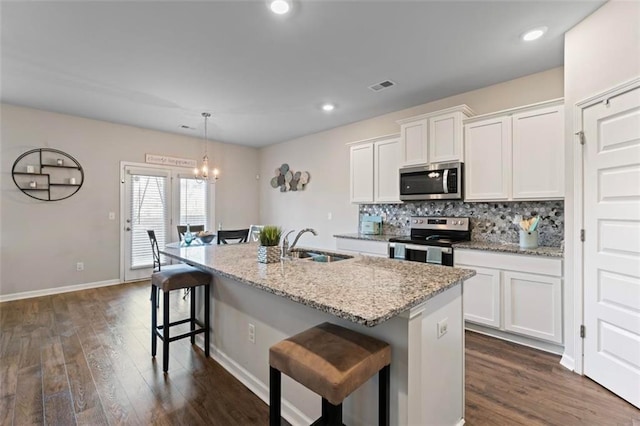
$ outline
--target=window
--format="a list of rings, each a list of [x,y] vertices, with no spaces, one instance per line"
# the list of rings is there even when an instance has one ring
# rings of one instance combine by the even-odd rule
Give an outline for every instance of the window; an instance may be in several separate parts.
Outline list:
[[[179,177],[179,182],[179,225],[204,225],[206,230],[208,226],[207,205],[208,200],[207,193],[207,182],[199,183],[193,178]]]

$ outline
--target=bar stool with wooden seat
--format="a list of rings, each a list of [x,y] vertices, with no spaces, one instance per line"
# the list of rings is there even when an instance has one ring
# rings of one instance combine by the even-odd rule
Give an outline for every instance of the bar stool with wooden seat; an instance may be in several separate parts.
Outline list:
[[[272,346],[269,351],[270,375],[270,426],[279,426],[281,414],[281,373],[285,374],[321,396],[322,400],[322,416],[312,425],[333,425],[342,426],[342,404],[345,398],[379,372],[379,425],[390,425],[390,371],[391,349],[388,343],[330,323],[324,323],[284,340]]]
[[[154,230],[147,230],[151,243],[154,261],[154,272],[151,279],[152,333],[152,356],[155,357],[157,352],[157,337],[163,341],[163,371],[167,373],[169,362],[169,343],[187,337],[191,337],[191,345],[195,344],[195,334],[204,333],[204,344],[205,356],[209,358],[209,329],[210,285],[212,278],[211,274],[186,264],[166,265],[161,267],[160,260],[160,255],[157,241]],[[191,291],[190,310],[190,317],[178,321],[170,322],[170,308],[169,295],[172,290],[191,289],[200,286],[204,286],[204,322],[196,319],[196,302],[195,291]],[[170,327],[190,322],[190,331],[170,338]],[[160,289],[163,293],[163,325],[157,325],[157,299]]]

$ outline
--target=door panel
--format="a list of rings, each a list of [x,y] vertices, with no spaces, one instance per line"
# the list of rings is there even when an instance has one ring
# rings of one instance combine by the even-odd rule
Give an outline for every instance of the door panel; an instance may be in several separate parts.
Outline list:
[[[464,319],[473,322],[497,328],[501,328],[501,308],[502,304],[501,297],[501,289],[500,270],[476,267],[456,264],[456,267],[475,269],[476,275],[467,280],[463,284],[463,297]]]
[[[150,277],[153,264],[151,247],[147,230],[154,230],[160,247],[162,247],[169,241],[170,211],[170,176],[168,172],[162,169],[125,167],[125,216],[124,231],[125,235],[124,280],[129,281],[143,279]]]
[[[584,161],[584,224],[586,231],[584,247],[584,312],[586,331],[584,345],[584,370],[585,374],[636,406],[640,407],[640,157],[640,89],[636,88],[611,99],[606,103],[599,103],[585,109],[582,116],[585,140]]]

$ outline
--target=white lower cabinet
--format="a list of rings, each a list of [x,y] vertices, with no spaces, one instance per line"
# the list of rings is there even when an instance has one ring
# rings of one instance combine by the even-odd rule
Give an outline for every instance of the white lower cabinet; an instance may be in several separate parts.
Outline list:
[[[520,273],[508,271],[502,272],[504,287],[504,329],[508,331],[521,334],[556,343],[562,343],[562,329],[561,278],[540,275]]]
[[[495,337],[504,338],[510,334],[540,340],[558,345],[563,343],[562,330],[563,326],[562,311],[562,259],[471,250],[455,249],[455,266],[475,270],[476,275],[463,283],[463,304],[465,321],[491,329],[499,330]]]
[[[336,237],[336,249],[340,251],[379,257],[388,257],[388,243],[383,241],[362,240],[358,239]]]
[[[476,275],[464,282],[464,317],[466,321],[471,321],[489,326],[498,328],[502,326],[501,315],[501,293],[500,270],[477,267],[472,267],[476,271]]]

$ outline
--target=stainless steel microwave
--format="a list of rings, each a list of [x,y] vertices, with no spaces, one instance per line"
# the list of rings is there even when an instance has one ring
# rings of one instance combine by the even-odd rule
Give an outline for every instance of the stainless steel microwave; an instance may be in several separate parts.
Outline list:
[[[463,163],[457,162],[455,163],[446,163],[418,166],[405,167],[400,169],[400,199],[404,201],[444,199],[457,200],[463,198],[463,171],[464,167]]]

